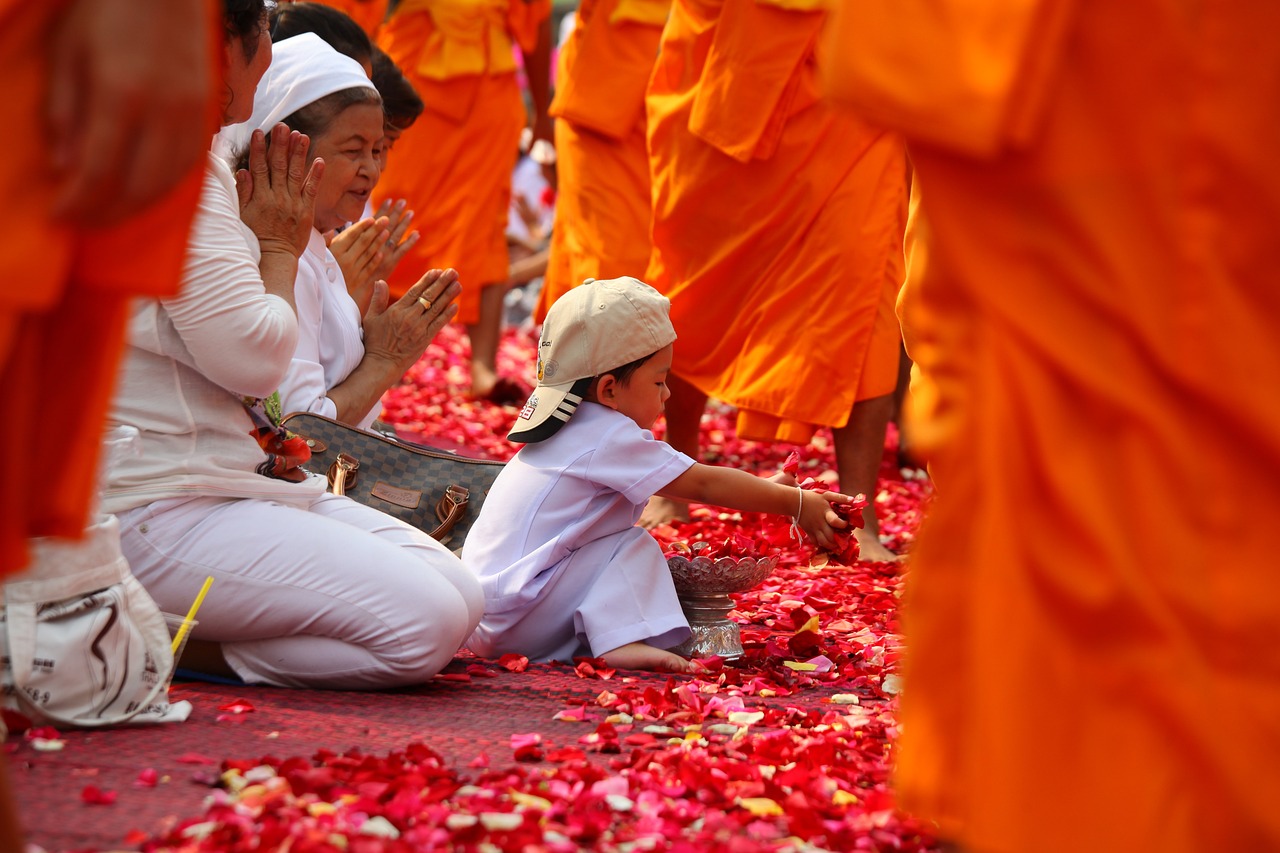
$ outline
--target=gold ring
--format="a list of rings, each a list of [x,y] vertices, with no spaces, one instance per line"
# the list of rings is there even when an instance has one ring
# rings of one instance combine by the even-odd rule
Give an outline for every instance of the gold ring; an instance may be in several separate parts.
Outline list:
[[[428,300],[424,297],[420,296],[417,301],[421,304],[425,311],[429,311],[432,306],[432,302]]]

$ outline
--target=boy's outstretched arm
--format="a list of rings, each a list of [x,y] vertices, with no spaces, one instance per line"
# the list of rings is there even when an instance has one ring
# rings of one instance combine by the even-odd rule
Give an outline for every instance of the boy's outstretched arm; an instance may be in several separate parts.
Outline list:
[[[696,502],[745,511],[771,513],[790,517],[797,520],[800,527],[822,548],[835,547],[835,529],[849,526],[830,507],[830,503],[847,503],[852,500],[849,496],[835,492],[816,492],[764,479],[734,468],[696,463],[657,493],[663,497],[688,502]]]

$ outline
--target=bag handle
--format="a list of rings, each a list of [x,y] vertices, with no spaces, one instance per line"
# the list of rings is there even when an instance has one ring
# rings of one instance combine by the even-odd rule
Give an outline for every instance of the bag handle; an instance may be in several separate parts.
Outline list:
[[[428,535],[442,543],[446,542],[456,524],[464,517],[469,503],[469,490],[462,486],[455,484],[450,484],[436,505],[436,514],[440,524]]]
[[[338,495],[346,495],[346,489],[355,485],[360,464],[355,457],[345,452],[339,452],[327,473],[331,493]]]

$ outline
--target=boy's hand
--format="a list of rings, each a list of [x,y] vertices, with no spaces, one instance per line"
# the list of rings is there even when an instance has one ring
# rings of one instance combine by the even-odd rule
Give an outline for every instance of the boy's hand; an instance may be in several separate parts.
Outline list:
[[[837,537],[840,531],[849,528],[849,523],[832,506],[852,504],[855,499],[850,496],[831,491],[817,491],[806,489],[796,489],[800,496],[797,500],[800,513],[796,520],[801,529],[820,547],[830,550],[838,547]]]

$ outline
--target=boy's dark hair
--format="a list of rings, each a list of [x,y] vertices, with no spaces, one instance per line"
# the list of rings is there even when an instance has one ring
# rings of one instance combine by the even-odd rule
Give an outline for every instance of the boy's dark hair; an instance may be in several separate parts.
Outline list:
[[[339,114],[349,107],[361,104],[381,105],[379,95],[369,87],[359,86],[333,92],[299,109],[282,120],[290,129],[309,136],[313,141],[327,130]],[[248,145],[241,151],[237,152],[234,158],[234,170],[248,168]]]
[[[373,46],[368,36],[360,26],[346,14],[332,7],[314,2],[285,3],[273,9],[270,15],[270,30],[273,43],[305,33],[314,33],[337,51],[355,60],[363,66],[371,65]]]
[[[411,126],[422,113],[425,107],[423,101],[405,75],[386,52],[375,46],[373,51],[371,80],[383,99],[384,118],[387,124],[399,130],[404,130]]]
[[[616,368],[606,371],[605,373],[614,376],[618,383],[624,385],[628,384],[631,377],[642,365],[653,358],[656,353],[652,353]]]
[[[258,41],[255,37],[267,15],[267,8],[264,0],[223,0],[223,17],[224,35],[227,40],[236,39],[241,40],[246,60],[251,60],[258,50]]]

